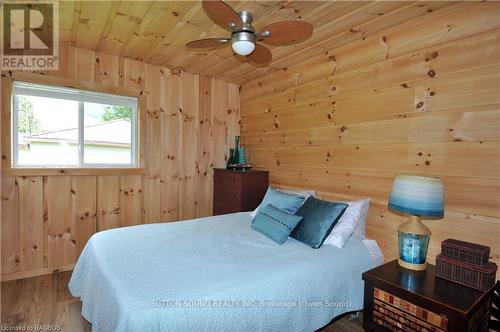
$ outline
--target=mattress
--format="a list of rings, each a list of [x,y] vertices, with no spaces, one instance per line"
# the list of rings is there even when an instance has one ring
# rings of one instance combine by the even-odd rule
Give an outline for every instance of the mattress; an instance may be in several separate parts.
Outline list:
[[[363,305],[363,288],[362,273],[373,266],[370,252],[361,240],[349,239],[342,249],[327,245],[315,250],[291,238],[281,246],[250,228],[250,216],[246,212],[179,222],[151,224],[108,230],[94,234],[85,247],[75,267],[69,285],[70,292],[82,301],[82,314],[92,325],[94,331],[275,331],[312,331],[322,327],[335,317],[345,312],[361,310]]]

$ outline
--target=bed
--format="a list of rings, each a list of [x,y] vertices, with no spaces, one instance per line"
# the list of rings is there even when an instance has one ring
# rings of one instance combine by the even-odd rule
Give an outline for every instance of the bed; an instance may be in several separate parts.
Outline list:
[[[362,309],[363,291],[361,273],[381,263],[380,251],[374,242],[349,239],[342,249],[326,245],[314,250],[290,237],[282,246],[250,228],[251,216],[244,212],[179,222],[151,224],[115,229],[97,233],[89,240],[76,265],[69,284],[70,293],[82,300],[82,316],[91,323],[94,331],[279,331],[313,331],[326,325],[335,317],[343,313]]]

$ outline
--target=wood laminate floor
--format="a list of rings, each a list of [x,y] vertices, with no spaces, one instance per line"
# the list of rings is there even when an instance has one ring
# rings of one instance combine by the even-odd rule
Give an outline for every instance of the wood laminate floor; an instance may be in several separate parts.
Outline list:
[[[17,327],[19,331],[24,327],[28,330],[48,331],[48,329],[41,329],[41,325],[51,325],[51,331],[72,332],[91,331],[91,325],[81,315],[81,303],[79,299],[72,297],[68,290],[67,285],[72,272],[61,272],[55,274],[13,281],[3,282],[1,286],[1,321],[2,329]],[[351,322],[345,317],[322,330],[322,332],[355,332],[362,331],[361,322]]]

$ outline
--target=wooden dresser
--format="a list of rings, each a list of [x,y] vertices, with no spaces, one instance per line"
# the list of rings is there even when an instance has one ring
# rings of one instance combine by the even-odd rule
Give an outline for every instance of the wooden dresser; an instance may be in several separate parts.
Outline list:
[[[213,215],[217,215],[254,210],[261,202],[268,188],[268,171],[257,171],[253,170],[247,171],[237,171],[222,169],[214,169],[214,182]]]
[[[484,292],[470,288],[436,277],[434,265],[428,264],[425,271],[413,271],[401,268],[395,260],[364,273],[363,278],[365,282],[363,326],[366,331],[434,331],[438,332],[451,331],[488,331],[487,325],[489,317],[490,298],[492,290]]]

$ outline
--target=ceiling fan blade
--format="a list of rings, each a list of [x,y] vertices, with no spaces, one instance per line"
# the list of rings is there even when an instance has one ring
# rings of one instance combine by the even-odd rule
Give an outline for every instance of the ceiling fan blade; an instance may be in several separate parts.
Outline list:
[[[307,39],[312,36],[313,30],[313,25],[307,22],[298,20],[288,20],[286,21],[282,21],[269,24],[263,27],[260,34],[264,37],[261,41],[267,44],[274,45],[288,45],[301,42]],[[269,37],[265,38],[266,32],[269,32]]]
[[[260,44],[256,44],[255,50],[249,55],[247,57],[248,61],[252,63],[257,65],[264,66],[270,64],[272,60],[272,54],[270,50],[266,47]]]
[[[217,24],[225,29],[232,30],[232,25],[233,23],[235,28],[242,29],[243,23],[239,15],[228,5],[222,1],[218,0],[203,0],[202,5],[208,16]]]
[[[219,47],[227,44],[230,40],[229,38],[207,38],[209,39],[204,39],[192,41],[185,44],[186,47],[191,48],[202,48],[215,47]]]

